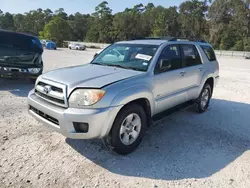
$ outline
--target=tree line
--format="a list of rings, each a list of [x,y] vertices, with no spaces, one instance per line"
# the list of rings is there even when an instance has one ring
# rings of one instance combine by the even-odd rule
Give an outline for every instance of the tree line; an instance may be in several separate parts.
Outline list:
[[[166,36],[170,36],[192,38],[203,39],[213,44],[214,48],[223,50],[250,51],[250,9],[245,1],[241,0],[189,0],[184,2],[178,7],[175,6],[166,8],[162,6],[155,6],[152,2],[146,5],[138,4],[131,8],[127,8],[122,12],[112,14],[112,10],[109,6],[107,0],[96,6],[94,14],[83,14],[78,12],[74,14],[69,15],[61,8],[53,12],[49,9],[44,10],[42,9],[32,10],[23,14],[12,14],[8,12],[4,13],[0,10],[0,28],[20,32],[29,33],[38,36],[43,39],[48,39],[57,42],[58,46],[61,46],[65,40],[76,41],[83,41],[105,43],[111,43],[117,41],[143,37]]]

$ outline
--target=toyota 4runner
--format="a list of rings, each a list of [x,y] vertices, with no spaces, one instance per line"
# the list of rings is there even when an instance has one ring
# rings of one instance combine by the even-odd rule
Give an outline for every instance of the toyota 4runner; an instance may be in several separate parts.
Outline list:
[[[87,139],[102,138],[105,144],[114,151],[120,154],[128,154],[138,147],[143,137],[153,118],[157,115],[178,105],[193,101],[196,103],[198,112],[205,112],[209,105],[210,98],[212,97],[213,90],[218,81],[219,75],[219,66],[213,49],[210,44],[202,41],[181,40],[174,38],[168,40],[157,38],[153,39],[144,39],[118,42],[109,46],[97,55],[89,64],[55,70],[44,74],[38,77],[34,89],[29,93],[28,98],[29,113],[37,119],[69,138],[76,139]]]

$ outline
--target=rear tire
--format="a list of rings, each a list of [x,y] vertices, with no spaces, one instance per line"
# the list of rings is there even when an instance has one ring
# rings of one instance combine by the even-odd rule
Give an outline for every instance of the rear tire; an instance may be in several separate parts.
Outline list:
[[[208,108],[212,94],[212,90],[210,85],[207,83],[206,83],[203,88],[199,96],[196,101],[197,103],[197,112],[200,113],[204,113]]]
[[[104,144],[109,148],[115,152],[119,154],[124,155],[128,154],[134,151],[140,144],[145,133],[145,132],[147,125],[147,119],[146,114],[143,108],[139,105],[135,104],[131,104],[123,108],[118,114],[113,124],[113,126],[111,130],[109,135],[103,139]]]

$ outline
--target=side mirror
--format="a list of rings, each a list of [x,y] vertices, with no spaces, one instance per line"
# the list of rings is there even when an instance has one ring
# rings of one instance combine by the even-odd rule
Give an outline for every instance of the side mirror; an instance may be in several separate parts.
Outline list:
[[[160,61],[160,68],[159,66],[160,70],[161,71],[166,71],[170,69],[171,67],[171,60],[167,59],[163,59],[161,60]]]

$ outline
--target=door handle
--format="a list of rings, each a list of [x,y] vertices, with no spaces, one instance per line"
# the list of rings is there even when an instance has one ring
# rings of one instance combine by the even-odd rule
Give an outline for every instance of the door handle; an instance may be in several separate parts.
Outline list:
[[[181,71],[180,74],[182,76],[183,76],[187,73],[185,71]]]
[[[199,67],[199,70],[202,71],[203,71],[204,68],[203,67]]]

